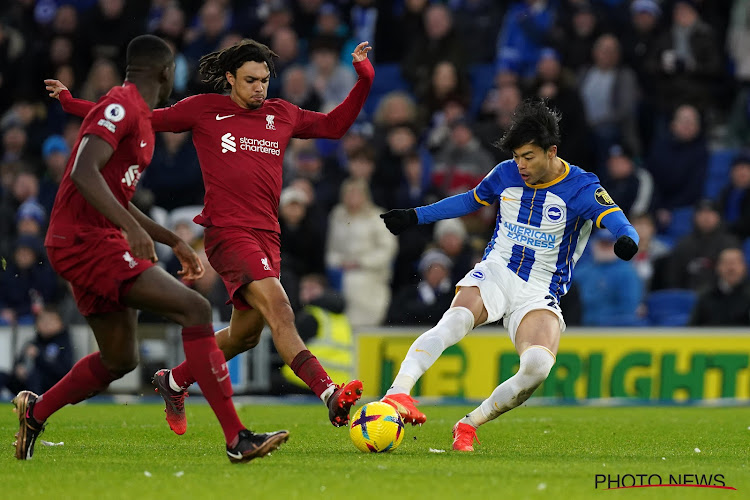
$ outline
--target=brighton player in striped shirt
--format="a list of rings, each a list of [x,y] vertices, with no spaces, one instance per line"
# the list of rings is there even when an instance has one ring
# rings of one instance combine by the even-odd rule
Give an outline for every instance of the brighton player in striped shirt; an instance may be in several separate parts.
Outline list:
[[[513,154],[513,159],[498,164],[473,190],[415,209],[393,210],[381,215],[390,231],[396,235],[412,226],[465,215],[499,200],[499,206],[495,230],[482,259],[457,285],[457,292],[452,304],[435,327],[421,335],[411,346],[392,385],[382,399],[396,408],[407,423],[420,424],[426,421],[425,415],[417,409],[409,393],[417,381],[446,348],[456,343],[477,326],[502,320],[520,357],[520,367],[516,374],[498,386],[482,404],[456,423],[453,429],[453,450],[472,451],[478,427],[523,403],[547,377],[553,365],[565,324],[558,301],[569,289],[574,266],[584,249],[593,226],[606,227],[617,239],[614,250],[619,259],[630,260],[638,250],[638,235],[621,210],[601,186],[596,176],[568,163],[556,155],[559,142],[559,115],[543,102],[530,100],[519,105],[514,114],[511,126],[497,145]]]
[[[327,406],[330,422],[338,427],[348,423],[350,407],[362,396],[362,382],[355,380],[336,386],[315,357],[305,346],[294,325],[294,313],[279,279],[280,245],[278,210],[282,181],[282,165],[284,153],[291,138],[341,138],[357,117],[368,95],[374,76],[374,70],[366,55],[372,49],[367,42],[359,43],[352,53],[352,62],[359,79],[345,100],[327,114],[304,110],[282,99],[267,99],[268,86],[274,71],[273,58],[277,56],[266,45],[247,39],[233,46],[202,56],[199,69],[204,81],[229,94],[202,94],[189,97],[168,108],[154,109],[151,122],[155,131],[191,131],[202,171],[206,191],[203,212],[194,220],[205,227],[204,239],[209,262],[223,279],[233,306],[230,326],[216,333],[217,343],[227,360],[256,346],[266,322],[270,327],[274,343],[281,357]],[[186,363],[155,373],[154,383],[165,401],[167,422],[175,433],[183,434],[187,427],[184,405],[186,390],[195,380]],[[45,80],[50,96],[59,99],[65,111],[81,117],[95,104],[74,98],[58,80]]]

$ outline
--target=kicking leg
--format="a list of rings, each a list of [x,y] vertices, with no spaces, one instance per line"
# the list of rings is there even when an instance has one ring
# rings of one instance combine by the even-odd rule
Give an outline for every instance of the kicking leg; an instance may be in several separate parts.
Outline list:
[[[350,409],[362,395],[362,385],[360,381],[354,380],[341,386],[335,384],[313,354],[307,348],[297,332],[294,322],[294,314],[286,293],[277,278],[265,278],[251,282],[240,290],[245,301],[261,314],[271,329],[273,342],[282,359],[294,372],[329,408],[329,418],[334,426],[343,426],[348,422]]]
[[[457,343],[474,328],[475,324],[482,324],[488,317],[478,287],[462,287],[457,294],[451,306],[445,313],[437,325],[420,336],[410,347],[395,379],[382,401],[394,406],[406,423],[419,424],[426,422],[426,416],[415,408],[416,401],[408,395],[418,380],[440,356],[446,348]]]
[[[521,322],[516,333],[516,348],[520,355],[520,365],[517,373],[497,387],[488,399],[458,422],[454,428],[454,449],[464,451],[473,451],[472,443],[476,436],[476,428],[525,402],[547,377],[554,363],[559,343],[560,333],[559,318],[553,313],[546,310],[535,310],[528,313]]]

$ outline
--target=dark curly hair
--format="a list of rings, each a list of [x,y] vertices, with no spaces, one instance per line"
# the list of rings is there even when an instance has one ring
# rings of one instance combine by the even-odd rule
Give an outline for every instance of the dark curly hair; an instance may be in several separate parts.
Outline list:
[[[560,141],[559,123],[561,116],[559,112],[550,108],[544,100],[536,99],[527,99],[515,109],[509,129],[495,145],[501,149],[510,153],[525,144],[532,143],[545,150],[554,145],[559,145]]]
[[[199,61],[199,72],[202,77],[202,81],[212,86],[218,90],[228,90],[230,86],[226,78],[227,70],[235,76],[237,71],[247,61],[266,63],[272,76],[276,76],[273,59],[279,56],[265,45],[251,39],[244,39],[231,47],[202,56]]]

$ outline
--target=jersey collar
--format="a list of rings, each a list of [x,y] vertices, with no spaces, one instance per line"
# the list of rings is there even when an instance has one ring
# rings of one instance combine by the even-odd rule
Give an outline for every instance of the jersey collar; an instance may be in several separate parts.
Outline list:
[[[561,158],[560,158],[565,168],[563,173],[558,177],[546,183],[540,184],[531,184],[525,183],[526,186],[533,189],[542,189],[547,188],[551,186],[560,182],[566,178],[570,171],[570,164]]]

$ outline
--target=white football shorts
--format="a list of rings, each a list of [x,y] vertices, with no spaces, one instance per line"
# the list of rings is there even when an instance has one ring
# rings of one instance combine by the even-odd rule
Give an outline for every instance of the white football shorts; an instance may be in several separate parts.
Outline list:
[[[456,287],[475,286],[479,288],[484,305],[488,313],[488,319],[484,324],[498,321],[502,319],[504,325],[508,330],[511,341],[515,344],[515,335],[519,325],[526,314],[534,310],[542,309],[551,311],[559,318],[560,332],[565,332],[566,326],[559,304],[549,290],[525,281],[505,266],[497,262],[485,260],[480,262],[456,284]]]

